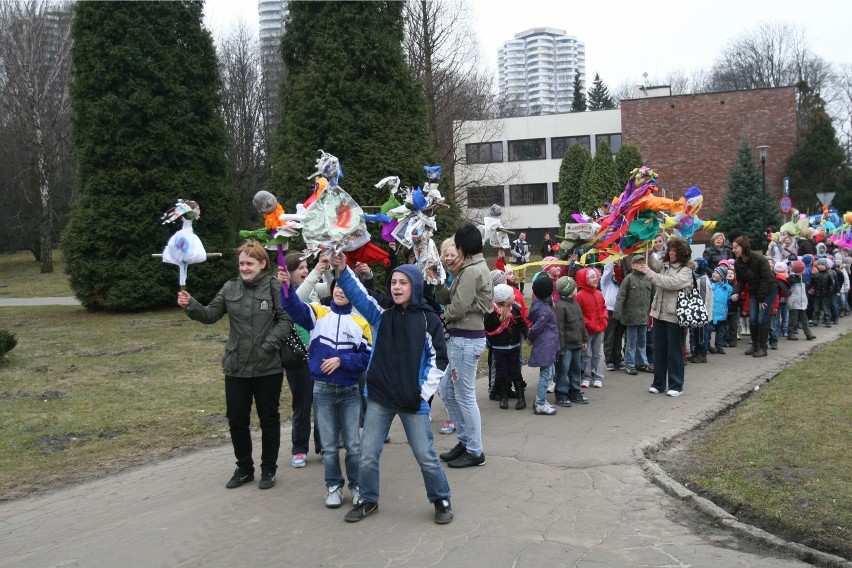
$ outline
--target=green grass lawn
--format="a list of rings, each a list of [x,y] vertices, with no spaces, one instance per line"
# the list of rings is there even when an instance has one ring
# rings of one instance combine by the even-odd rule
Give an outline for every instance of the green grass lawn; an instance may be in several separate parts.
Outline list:
[[[663,464],[692,489],[716,501],[745,521],[796,541],[848,558],[852,557],[852,391],[850,387],[849,354],[852,349],[852,333],[822,347],[807,359],[786,370],[739,405],[727,416],[711,425],[676,458]]]
[[[10,254],[0,254],[0,298],[58,297],[68,297],[74,295],[69,286],[67,276],[64,272],[64,264],[61,253],[58,249],[53,251],[54,272],[49,274],[40,274],[40,266],[31,253],[23,251]]]

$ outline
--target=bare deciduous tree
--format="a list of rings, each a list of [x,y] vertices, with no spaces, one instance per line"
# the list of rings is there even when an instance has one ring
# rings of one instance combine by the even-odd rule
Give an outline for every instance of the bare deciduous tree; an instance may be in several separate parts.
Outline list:
[[[52,246],[58,230],[56,218],[68,211],[73,191],[72,152],[70,142],[70,103],[68,88],[70,68],[70,26],[72,18],[71,4],[27,0],[0,3],[0,119],[2,123],[2,148],[5,156],[15,155],[20,157],[10,180],[6,180],[7,190],[15,194],[11,199],[19,208],[14,211],[6,211],[7,219],[18,223],[25,242],[27,233],[35,235],[28,244],[39,261],[42,274],[53,272]]]

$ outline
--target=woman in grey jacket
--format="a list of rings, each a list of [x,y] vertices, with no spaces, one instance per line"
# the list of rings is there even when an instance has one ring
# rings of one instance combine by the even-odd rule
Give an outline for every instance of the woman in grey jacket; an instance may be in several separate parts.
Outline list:
[[[638,263],[632,268],[635,272],[646,275],[655,287],[650,314],[653,318],[654,340],[654,380],[648,391],[655,394],[665,391],[668,396],[676,397],[682,393],[684,380],[683,340],[684,336],[683,328],[678,325],[676,313],[678,291],[692,286],[692,270],[688,265],[691,255],[691,249],[685,240],[679,237],[671,237],[667,243],[663,263],[650,256],[648,265]]]
[[[226,484],[226,488],[236,488],[255,479],[250,426],[252,399],[256,406],[262,432],[261,477],[259,489],[274,487],[280,441],[279,401],[283,378],[279,349],[291,331],[292,323],[277,301],[281,288],[279,282],[268,274],[269,259],[266,251],[258,242],[249,240],[238,248],[240,277],[227,281],[211,302],[205,307],[185,291],[179,292],[177,302],[191,319],[212,325],[228,313],[230,329],[222,364],[225,375],[226,408],[237,467],[232,478]]]

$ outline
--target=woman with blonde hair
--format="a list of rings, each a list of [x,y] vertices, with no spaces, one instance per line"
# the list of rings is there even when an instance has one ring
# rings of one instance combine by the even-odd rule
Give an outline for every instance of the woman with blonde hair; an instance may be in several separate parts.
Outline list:
[[[710,275],[719,264],[720,260],[733,259],[733,253],[730,246],[726,241],[725,235],[721,232],[717,232],[712,235],[710,242],[705,248],[703,253],[703,257],[707,262],[707,274]]]

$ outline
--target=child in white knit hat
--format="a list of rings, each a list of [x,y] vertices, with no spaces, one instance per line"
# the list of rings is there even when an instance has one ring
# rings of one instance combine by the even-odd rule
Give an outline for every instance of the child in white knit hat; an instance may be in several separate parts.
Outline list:
[[[514,302],[514,289],[506,284],[499,284],[494,287],[493,296],[494,307],[493,311],[484,315],[484,329],[492,355],[492,362],[495,373],[495,390],[501,409],[508,409],[509,382],[513,383],[518,397],[515,409],[523,409],[525,405],[523,390],[520,358],[521,346],[521,338],[527,338],[528,328],[519,308]]]

